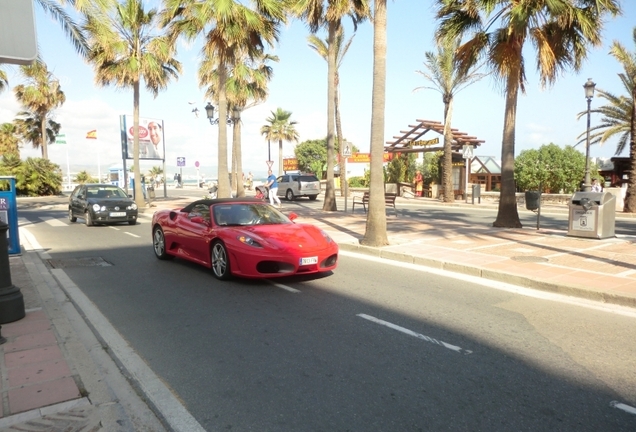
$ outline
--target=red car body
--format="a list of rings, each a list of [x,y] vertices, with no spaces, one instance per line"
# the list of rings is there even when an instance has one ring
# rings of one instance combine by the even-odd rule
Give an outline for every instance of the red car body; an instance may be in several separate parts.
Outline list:
[[[337,267],[338,246],[324,231],[310,224],[295,223],[296,214],[291,213],[289,218],[262,200],[238,198],[234,199],[205,199],[196,201],[181,209],[157,211],[153,216],[152,223],[153,248],[158,259],[182,258],[212,268],[214,276],[222,280],[234,276],[249,278],[271,278],[302,274],[329,272]]]

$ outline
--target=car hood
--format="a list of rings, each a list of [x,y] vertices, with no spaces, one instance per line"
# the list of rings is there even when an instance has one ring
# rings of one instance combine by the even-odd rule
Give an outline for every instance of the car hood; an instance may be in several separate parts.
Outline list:
[[[235,230],[244,235],[252,237],[264,246],[266,245],[281,250],[301,250],[306,251],[314,249],[323,249],[328,246],[327,240],[320,229],[312,225],[304,224],[278,224],[276,225],[258,225],[247,227],[240,227]]]

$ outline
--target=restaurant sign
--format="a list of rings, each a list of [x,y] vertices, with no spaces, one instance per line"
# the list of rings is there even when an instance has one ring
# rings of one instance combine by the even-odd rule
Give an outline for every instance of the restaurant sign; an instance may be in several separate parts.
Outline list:
[[[283,170],[286,171],[295,171],[299,169],[298,161],[297,158],[284,158],[283,161]]]

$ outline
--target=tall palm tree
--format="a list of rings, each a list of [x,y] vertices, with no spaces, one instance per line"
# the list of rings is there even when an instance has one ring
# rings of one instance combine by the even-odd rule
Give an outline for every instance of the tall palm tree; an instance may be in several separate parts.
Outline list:
[[[33,148],[42,150],[42,142],[44,141],[47,145],[55,143],[55,139],[61,128],[60,124],[49,118],[43,118],[39,113],[31,111],[22,111],[17,114],[17,117],[14,121],[16,136],[20,141],[27,143],[31,143]],[[45,139],[43,140],[42,130],[43,122],[45,131],[44,135]]]
[[[47,140],[47,122],[54,110],[65,102],[65,96],[62,90],[59,82],[48,70],[45,64],[39,60],[30,65],[21,66],[20,71],[26,80],[26,84],[21,84],[14,87],[14,91],[16,98],[27,111],[40,121],[40,131],[38,136],[31,135],[34,148],[40,147],[42,154],[42,158],[48,159],[48,143],[52,141]]]
[[[464,69],[457,68],[455,54],[459,46],[459,40],[442,40],[438,46],[437,53],[430,51],[425,53],[426,60],[425,65],[427,71],[416,71],[433,85],[418,87],[414,90],[427,89],[437,90],[441,95],[444,106],[444,132],[443,181],[443,190],[444,202],[454,202],[452,175],[452,134],[451,123],[454,98],[457,93],[469,85],[483,78],[485,74],[477,73],[474,68]]]
[[[221,120],[228,118],[227,82],[228,70],[244,55],[251,59],[261,56],[266,44],[271,46],[278,40],[279,30],[279,23],[286,20],[285,4],[279,0],[252,0],[253,9],[237,0],[212,0],[202,2],[198,0],[166,0],[163,23],[168,26],[174,38],[182,35],[191,41],[201,35],[205,39],[201,54],[204,61],[213,58],[216,65],[218,81],[216,86],[218,93],[214,94],[214,99],[218,106],[218,115]],[[228,178],[227,153],[227,129],[221,121],[218,133],[218,197],[230,197],[230,184]],[[212,83],[199,81],[199,85],[204,88]]]
[[[133,102],[134,148],[133,153],[135,182],[134,187],[136,204],[141,207],[145,206],[140,180],[139,157],[139,112],[140,88],[142,81],[155,98],[161,90],[165,89],[172,78],[176,79],[181,71],[181,64],[175,58],[176,53],[173,40],[158,30],[158,15],[155,9],[144,11],[142,0],[125,0],[106,14],[87,15],[84,26],[91,43],[89,58],[94,67],[96,83],[101,86],[115,85],[120,88],[133,89]]]
[[[386,58],[387,0],[375,0],[373,18],[374,37],[373,46],[373,74],[372,97],[371,140],[370,146],[371,154],[370,173],[369,206],[364,237],[360,240],[361,244],[375,247],[387,245],[388,241],[386,225],[386,212],[384,196],[384,181],[383,164],[384,142],[384,123],[386,91]]]
[[[337,143],[340,157],[340,174],[341,196],[345,195],[345,184],[347,180],[346,173],[344,169],[344,153],[343,138],[340,111],[339,70],[345,56],[353,40],[355,33],[344,43],[344,32],[342,27],[336,37],[336,61],[334,105]],[[328,45],[328,41],[321,39],[314,34],[308,36],[309,46],[317,52],[324,60],[328,62],[328,56],[329,52]]]
[[[336,41],[337,37],[342,31],[342,18],[350,15],[355,27],[369,16],[369,9],[368,0],[330,0],[326,3],[322,0],[289,0],[291,12],[306,22],[311,32],[315,33],[322,28],[327,28],[327,44],[328,50],[327,57],[328,61],[327,92],[327,181],[323,211],[336,211],[337,207],[335,198],[334,177],[335,145],[334,140],[335,102],[337,60],[336,55],[337,46]]]
[[[278,57],[264,53],[260,58],[250,59],[246,56],[230,67],[226,87],[228,104],[232,113],[233,139],[232,150],[232,183],[231,188],[239,198],[245,196],[243,181],[239,181],[239,173],[243,174],[242,161],[241,134],[241,116],[243,111],[265,101],[268,95],[267,86],[273,75],[273,68],[266,63],[270,61],[279,61]],[[217,92],[216,87],[218,80],[217,68],[214,62],[209,59],[202,63],[199,72],[201,82],[207,82],[211,83],[206,92],[206,96],[212,98]]]
[[[0,156],[13,154],[19,156],[19,146],[18,129],[15,123],[4,123],[0,125]]]
[[[529,39],[536,48],[536,63],[542,87],[553,84],[562,71],[570,67],[578,71],[586,57],[588,45],[597,46],[601,44],[601,35],[605,14],[617,15],[620,11],[618,0],[587,0],[581,3],[565,0],[437,0],[439,8],[436,16],[441,20],[436,36],[438,40],[447,39],[468,38],[460,47],[457,54],[461,68],[466,68],[484,57],[495,78],[504,83],[506,99],[502,147],[502,178],[500,199],[497,217],[492,226],[507,228],[518,228],[522,226],[518,216],[514,175],[515,134],[516,114],[519,91],[525,93],[526,79],[524,50],[525,42]]]
[[[283,141],[293,141],[297,142],[299,138],[299,134],[295,128],[297,121],[290,121],[292,113],[291,111],[286,111],[279,107],[275,112],[271,112],[272,115],[265,120],[269,123],[261,127],[261,134],[265,136],[268,140],[268,143],[271,140],[279,142],[279,153],[278,174],[282,176],[283,170]]]

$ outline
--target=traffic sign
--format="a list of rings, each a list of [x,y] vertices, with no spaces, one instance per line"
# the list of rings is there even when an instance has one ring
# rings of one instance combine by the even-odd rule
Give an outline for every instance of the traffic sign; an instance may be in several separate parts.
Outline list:
[[[195,167],[197,167],[197,169],[200,165],[199,161],[195,161]]]
[[[268,169],[271,169],[273,165],[274,161],[266,161],[267,165],[268,165]]]
[[[186,165],[186,158],[184,157],[177,157],[177,166],[180,167],[185,167]]]
[[[472,159],[473,157],[473,148],[475,148],[471,145],[463,145],[463,150],[462,148],[463,155],[461,156],[465,159]]]
[[[350,143],[346,143],[344,148],[343,151],[343,156],[346,157],[350,157],[352,154],[352,150],[350,145],[348,144]]]

